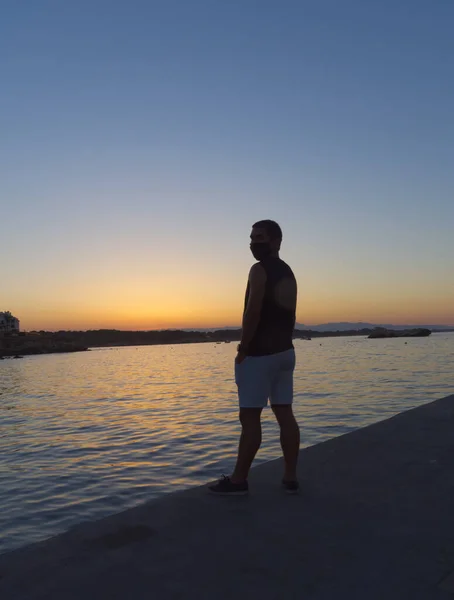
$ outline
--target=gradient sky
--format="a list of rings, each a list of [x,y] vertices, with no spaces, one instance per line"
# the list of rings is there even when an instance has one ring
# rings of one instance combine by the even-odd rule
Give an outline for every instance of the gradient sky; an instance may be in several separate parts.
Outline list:
[[[282,257],[292,265],[299,281],[298,321],[307,324],[339,320],[408,323],[454,324],[454,2],[450,0],[229,0],[77,0],[25,0],[4,4],[0,24],[0,245],[2,259],[0,310],[12,310],[25,329],[146,328],[239,325],[246,276],[252,260],[248,246],[251,223],[262,218],[278,219],[284,231]]]

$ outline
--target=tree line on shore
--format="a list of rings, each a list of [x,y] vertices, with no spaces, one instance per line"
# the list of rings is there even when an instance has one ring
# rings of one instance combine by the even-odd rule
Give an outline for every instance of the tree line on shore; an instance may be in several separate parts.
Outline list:
[[[44,331],[28,333],[25,335],[50,339],[56,342],[67,342],[79,344],[90,347],[133,345],[166,344],[212,342],[234,342],[240,340],[241,329],[223,329],[211,331],[165,330],[143,331],[126,331],[111,329],[101,329],[97,330],[77,331],[66,331],[48,332]],[[294,339],[308,339],[318,337],[360,335],[369,335],[372,330],[368,329],[345,331],[319,332],[319,331],[295,329]]]

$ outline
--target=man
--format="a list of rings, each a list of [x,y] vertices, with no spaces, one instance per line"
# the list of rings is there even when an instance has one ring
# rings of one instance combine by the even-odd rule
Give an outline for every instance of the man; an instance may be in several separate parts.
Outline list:
[[[272,220],[264,220],[253,224],[250,249],[257,262],[250,270],[247,287],[242,327],[242,336],[235,362],[235,378],[238,389],[240,411],[239,416],[242,428],[236,465],[231,477],[224,477],[216,484],[209,488],[212,493],[223,495],[248,494],[248,473],[261,444],[261,414],[269,399],[280,428],[280,440],[284,456],[285,468],[282,484],[284,489],[290,493],[299,491],[296,471],[300,442],[299,428],[292,411],[293,393],[293,373],[295,366],[295,354],[293,344],[297,296],[297,285],[292,269],[278,257],[283,236],[280,226]]]

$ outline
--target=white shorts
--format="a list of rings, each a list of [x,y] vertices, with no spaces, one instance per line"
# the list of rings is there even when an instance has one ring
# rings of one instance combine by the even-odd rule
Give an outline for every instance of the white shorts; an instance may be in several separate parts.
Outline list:
[[[290,405],[293,401],[293,375],[295,367],[295,352],[293,348],[287,351],[271,355],[255,357],[247,357],[239,364],[235,364],[235,381],[238,388],[239,404],[241,408],[262,408],[267,406],[269,399],[271,405]]]

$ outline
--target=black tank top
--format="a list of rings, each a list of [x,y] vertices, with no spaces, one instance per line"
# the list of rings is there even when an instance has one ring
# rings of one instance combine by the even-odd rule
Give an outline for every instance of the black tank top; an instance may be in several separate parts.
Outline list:
[[[247,349],[247,356],[264,356],[286,351],[293,348],[293,335],[296,317],[296,307],[297,287],[295,277],[290,267],[279,258],[270,257],[260,262],[267,274],[265,292],[258,326],[255,335]],[[246,309],[249,296],[249,283],[248,283],[245,300],[245,309]]]

